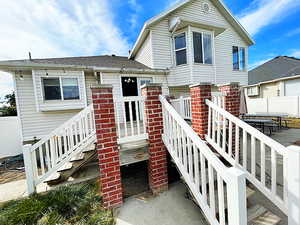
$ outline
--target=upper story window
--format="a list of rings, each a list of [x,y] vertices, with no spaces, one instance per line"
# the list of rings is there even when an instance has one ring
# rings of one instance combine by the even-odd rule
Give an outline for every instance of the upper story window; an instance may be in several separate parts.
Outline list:
[[[185,32],[174,37],[175,49],[176,65],[180,65],[187,64],[187,51],[186,40],[186,36]]]
[[[76,100],[80,99],[79,89],[78,80],[77,78],[70,78],[52,77],[50,78],[42,78],[43,89],[44,93],[44,100]]]
[[[213,63],[212,44],[212,38],[211,34],[204,33],[198,32],[193,32],[193,38],[194,58],[194,62],[197,63],[207,64],[211,64]]]
[[[232,49],[233,55],[233,70],[241,70],[241,71],[246,69],[246,58],[245,49],[246,48],[242,47],[233,46],[233,51]]]

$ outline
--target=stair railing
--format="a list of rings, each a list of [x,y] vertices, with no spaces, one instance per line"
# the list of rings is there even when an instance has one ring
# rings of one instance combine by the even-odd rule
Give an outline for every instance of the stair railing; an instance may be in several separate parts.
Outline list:
[[[208,133],[206,137],[207,142],[225,158],[229,163],[245,172],[248,180],[252,183],[277,206],[285,213],[288,214],[288,194],[287,175],[288,153],[287,148],[259,131],[233,115],[226,111],[216,104],[208,100],[205,101],[209,108]],[[270,174],[270,183],[268,183],[266,177]]]
[[[93,105],[90,105],[84,109],[69,120],[50,133],[50,134],[44,137],[34,145],[27,145],[23,146],[24,161],[26,173],[28,192],[30,194],[36,192],[36,186],[45,180],[54,173],[74,156],[79,153],[96,140],[94,113]]]
[[[180,115],[185,119],[191,120],[192,116],[191,111],[191,97],[184,97],[182,96],[177,99],[174,99],[170,100],[171,104]]]
[[[160,100],[162,104],[163,118],[163,141],[167,149],[192,193],[195,199],[201,208],[210,224],[225,225],[247,225],[246,197],[246,189],[245,174],[240,170],[232,167],[230,168],[226,167],[207,145],[193,130],[180,115],[164,97],[160,95]]]

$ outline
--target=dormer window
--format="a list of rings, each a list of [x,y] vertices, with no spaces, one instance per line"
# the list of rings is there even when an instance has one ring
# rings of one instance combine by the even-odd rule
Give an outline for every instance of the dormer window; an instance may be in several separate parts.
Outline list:
[[[194,62],[196,63],[207,64],[211,64],[213,63],[212,44],[212,38],[211,34],[200,32],[193,32],[193,38],[194,58]]]
[[[182,33],[174,37],[175,53],[176,60],[176,64],[177,66],[180,65],[187,64],[187,53],[186,38],[186,34],[184,33]]]

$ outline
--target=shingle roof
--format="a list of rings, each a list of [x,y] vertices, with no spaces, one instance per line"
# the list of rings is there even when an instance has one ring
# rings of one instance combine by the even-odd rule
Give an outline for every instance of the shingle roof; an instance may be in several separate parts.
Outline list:
[[[12,64],[17,63],[24,63],[24,64],[28,63],[55,64],[64,65],[85,66],[98,67],[113,68],[117,68],[140,69],[151,69],[145,65],[133,60],[129,59],[127,58],[129,57],[104,55],[102,56],[93,56],[77,57],[55,58],[36,59],[28,60],[18,60],[2,61],[0,62],[1,64],[10,63]]]
[[[274,80],[280,78],[289,77],[293,76],[300,75],[300,59],[295,58],[293,57],[283,56],[279,56],[275,58],[254,69],[250,71],[248,76],[249,80],[249,85],[254,84],[260,83],[261,82]]]

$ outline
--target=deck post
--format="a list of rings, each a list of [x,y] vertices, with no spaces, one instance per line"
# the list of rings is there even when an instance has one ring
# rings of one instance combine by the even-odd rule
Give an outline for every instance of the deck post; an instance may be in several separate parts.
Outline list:
[[[227,192],[228,206],[228,225],[247,225],[247,213],[246,192],[246,174],[242,171],[239,169],[232,167],[228,169],[228,177],[229,177],[227,185],[229,191]]]
[[[151,191],[155,194],[162,192],[168,189],[167,159],[167,151],[162,139],[163,128],[163,124],[162,107],[160,102],[159,97],[162,93],[161,84],[155,84],[145,84],[142,88],[142,94],[145,98],[145,115],[146,127],[149,138],[149,145],[148,149],[149,155],[149,162],[148,169],[149,183]]]
[[[201,84],[192,85],[190,86],[191,102],[192,126],[194,130],[200,137],[200,138],[204,139],[208,132],[208,113],[209,109],[205,102],[206,98],[207,99],[211,100],[211,86],[213,86],[209,83],[199,83]]]
[[[287,186],[288,216],[288,225],[300,225],[300,147],[298,146],[293,146],[295,145],[287,147],[287,162],[283,164],[285,164],[287,168],[286,169],[287,177],[285,177],[288,188]]]
[[[233,115],[239,118],[240,114],[240,87],[238,82],[232,82],[232,83],[221,85],[218,86],[220,92],[225,93],[225,110],[232,114]],[[235,152],[239,152],[240,151],[236,148],[239,148],[239,146],[236,146],[236,138],[232,138],[232,153],[235,154]],[[233,123],[232,132],[232,137],[236,137],[236,129],[234,124]]]
[[[109,209],[118,207],[122,205],[123,201],[121,178],[120,165],[120,158],[117,140],[116,124],[115,119],[113,96],[113,90],[112,85],[99,85],[91,87],[94,111],[96,130],[96,148],[98,156],[100,173],[100,180],[101,192],[103,200],[103,204],[105,208]]]
[[[30,144],[28,144],[23,146],[23,153],[25,169],[27,186],[27,191],[29,195],[30,195],[36,192],[36,188],[34,180],[34,171],[33,166],[34,164],[32,159],[31,148],[32,145]]]

